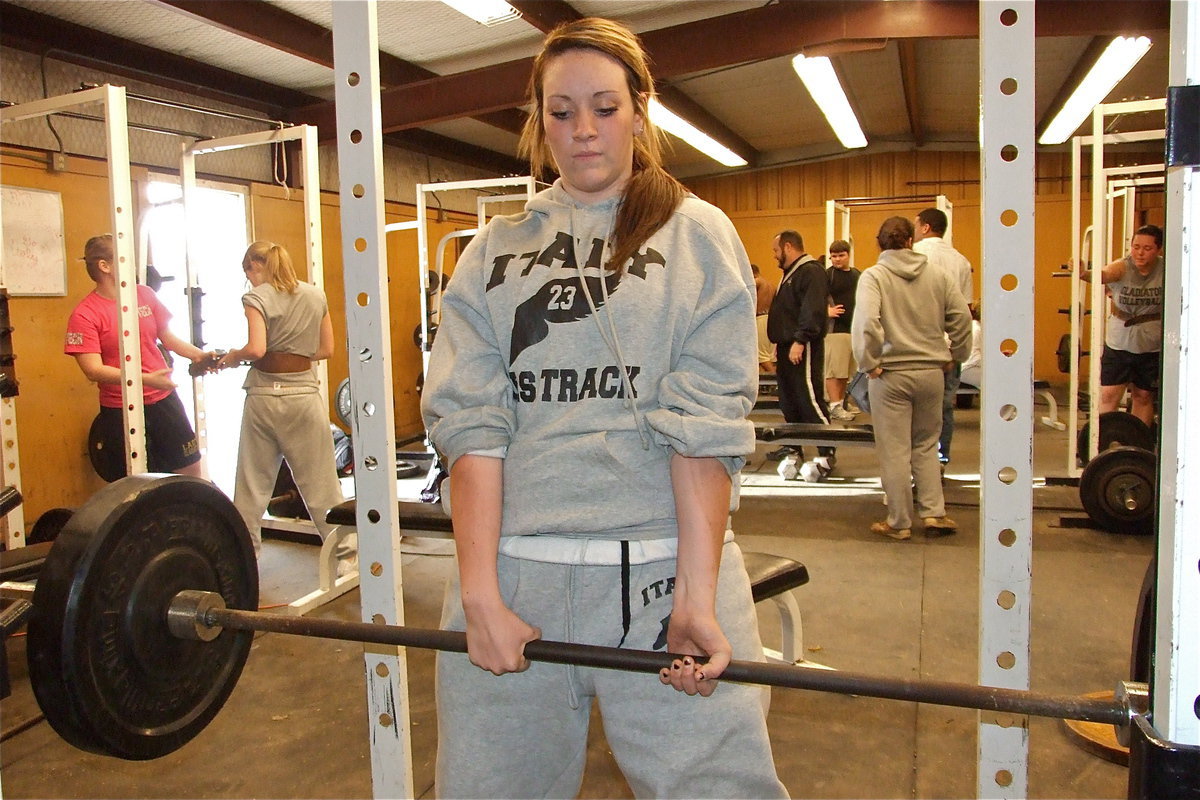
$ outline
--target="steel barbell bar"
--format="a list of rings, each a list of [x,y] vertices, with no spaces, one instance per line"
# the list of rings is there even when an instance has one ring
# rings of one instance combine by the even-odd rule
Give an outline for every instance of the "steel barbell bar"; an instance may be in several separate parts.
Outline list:
[[[792,665],[733,660],[719,680],[954,706],[983,710],[1124,725],[1129,724],[1129,709],[1120,703],[1096,698],[1051,694],[954,682],[895,678],[840,671],[815,670]],[[413,647],[460,653],[467,652],[466,636],[463,632],[334,620],[311,619],[226,608],[222,598],[215,593],[190,590],[177,595],[168,609],[168,623],[174,636],[202,638],[218,635],[222,629],[269,632],[395,646]],[[656,674],[682,655],[535,639],[524,646],[524,657],[534,661]]]
[[[32,591],[27,647],[30,681],[45,718],[66,741],[83,750],[133,760],[153,759],[177,750],[207,726],[234,689],[250,650],[254,630],[466,653],[466,635],[459,632],[269,614],[258,611],[258,567],[245,525],[227,497],[213,485],[198,478],[144,474],[123,478],[100,490],[73,514],[51,548]],[[1084,720],[1126,727],[1141,709],[1122,691],[1114,701],[959,683],[887,677],[736,660],[726,668],[721,680],[980,709],[984,711]],[[525,645],[525,656],[533,661],[657,673],[679,656],[666,653],[537,640]],[[29,598],[27,585],[12,590]]]

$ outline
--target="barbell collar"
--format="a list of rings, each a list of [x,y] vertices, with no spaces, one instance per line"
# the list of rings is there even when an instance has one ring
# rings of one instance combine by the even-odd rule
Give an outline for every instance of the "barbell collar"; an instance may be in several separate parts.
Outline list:
[[[217,638],[222,630],[221,626],[208,623],[208,612],[217,609],[225,609],[226,605],[222,596],[215,592],[195,590],[184,590],[175,595],[168,608],[166,622],[171,634],[178,638],[208,642]]]
[[[1129,723],[1129,708],[1120,702],[1072,695],[1058,695],[953,682],[893,678],[852,672],[817,670],[790,665],[733,660],[726,668],[720,679],[736,682],[901,700],[1001,712],[1105,723],[1118,726]],[[336,620],[321,620],[225,608],[214,603],[193,617],[200,627],[220,626],[235,630],[263,631],[393,646],[415,647],[462,653],[467,653],[466,636],[463,632]],[[535,640],[524,645],[527,660],[656,674],[682,655],[542,640]],[[173,614],[179,596],[168,611]]]

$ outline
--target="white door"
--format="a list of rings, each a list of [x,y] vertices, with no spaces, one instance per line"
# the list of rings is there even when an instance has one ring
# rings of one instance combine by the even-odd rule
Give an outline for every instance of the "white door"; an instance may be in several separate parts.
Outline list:
[[[240,297],[249,288],[240,264],[249,242],[248,196],[242,187],[206,183],[198,185],[197,210],[192,223],[201,226],[200,239],[207,244],[203,259],[194,266],[200,291],[200,346],[205,350],[233,348],[245,343],[246,328]],[[158,295],[172,314],[171,330],[182,339],[192,340],[186,269],[186,237],[183,220],[182,193],[177,178],[157,175],[146,186],[147,211],[142,218],[148,244],[146,263],[153,266],[164,280]],[[242,384],[245,367],[203,377],[204,400],[201,420],[192,419],[198,433],[206,432],[200,443],[204,448],[207,477],[232,497],[243,400]],[[176,357],[174,377],[180,397],[192,418],[195,414],[193,383],[187,372],[188,360]]]

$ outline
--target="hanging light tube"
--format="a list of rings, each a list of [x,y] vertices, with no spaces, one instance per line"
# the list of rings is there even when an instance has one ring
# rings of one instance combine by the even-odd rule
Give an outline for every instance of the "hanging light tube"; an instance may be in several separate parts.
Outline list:
[[[800,53],[792,59],[793,68],[826,118],[838,139],[846,149],[862,148],[868,144],[867,139],[828,57],[807,57]]]
[[[485,26],[492,26],[521,17],[520,12],[504,0],[441,0],[447,5]]]
[[[1066,141],[1092,112],[1148,51],[1152,43],[1148,37],[1118,37],[1114,38],[1074,91],[1038,140],[1040,144],[1047,145],[1058,144]]]
[[[649,100],[649,116],[654,125],[670,133],[705,155],[728,167],[747,166],[747,161],[661,104],[655,97]]]

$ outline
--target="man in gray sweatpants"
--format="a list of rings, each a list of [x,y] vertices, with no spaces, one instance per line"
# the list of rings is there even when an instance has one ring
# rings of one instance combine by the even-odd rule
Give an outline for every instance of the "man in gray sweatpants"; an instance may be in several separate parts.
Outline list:
[[[877,264],[863,273],[858,284],[851,336],[853,353],[861,370],[870,374],[869,395],[882,483],[888,506],[888,520],[871,524],[870,531],[901,541],[911,538],[913,503],[911,487],[915,481],[917,512],[928,536],[954,533],[957,525],[946,517],[938,457],[944,371],[967,358],[971,344],[971,317],[967,302],[954,276],[912,249],[914,225],[904,217],[891,217],[883,223],[877,238],[881,252]]]

